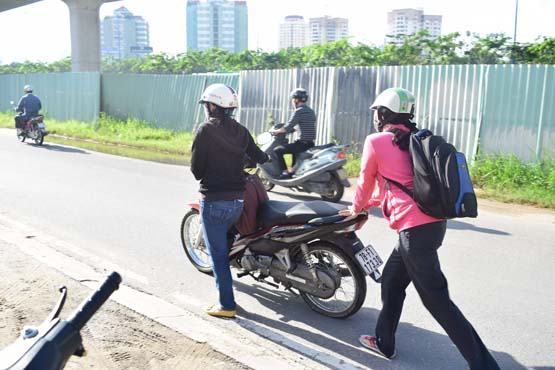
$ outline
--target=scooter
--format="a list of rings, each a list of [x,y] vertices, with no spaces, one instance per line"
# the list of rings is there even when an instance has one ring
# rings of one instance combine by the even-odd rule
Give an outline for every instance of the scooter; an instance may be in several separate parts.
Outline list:
[[[269,155],[272,160],[258,166],[258,174],[262,181],[266,190],[269,191],[276,185],[293,189],[302,192],[319,194],[323,200],[331,202],[339,202],[344,194],[344,188],[351,186],[343,167],[347,162],[345,150],[350,146],[330,143],[325,145],[313,147],[303,153],[297,154],[295,164],[293,168],[294,173],[290,179],[277,179],[281,174],[278,160],[274,150],[277,146],[289,143],[285,133],[273,136],[268,131],[257,136],[257,141],[263,151]],[[272,126],[276,129],[283,127],[282,123]]]
[[[44,141],[44,137],[48,135],[43,115],[39,115],[34,117],[33,117],[25,122],[24,123],[23,127],[16,128],[16,134],[19,141],[24,142],[28,138],[34,141],[36,145],[42,145]],[[13,101],[10,102],[15,111],[16,108]]]

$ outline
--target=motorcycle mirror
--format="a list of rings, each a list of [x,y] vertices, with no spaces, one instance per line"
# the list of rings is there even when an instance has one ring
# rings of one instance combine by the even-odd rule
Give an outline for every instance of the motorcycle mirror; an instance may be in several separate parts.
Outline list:
[[[257,143],[260,145],[264,145],[272,141],[272,136],[269,132],[265,132],[257,136]]]

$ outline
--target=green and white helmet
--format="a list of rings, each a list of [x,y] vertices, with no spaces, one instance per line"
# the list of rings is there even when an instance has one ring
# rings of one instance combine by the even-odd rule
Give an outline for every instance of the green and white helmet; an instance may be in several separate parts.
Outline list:
[[[409,91],[405,89],[401,88],[389,88],[380,93],[369,108],[374,110],[379,108],[384,107],[388,109],[392,112],[400,114],[414,114],[415,108],[415,98],[413,94]]]

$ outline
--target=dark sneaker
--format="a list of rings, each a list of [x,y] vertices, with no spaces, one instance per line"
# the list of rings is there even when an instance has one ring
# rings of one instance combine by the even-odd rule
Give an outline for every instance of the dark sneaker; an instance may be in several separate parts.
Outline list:
[[[375,336],[365,335],[361,335],[359,338],[359,343],[360,341],[361,345],[378,355],[386,359],[392,359],[396,356],[396,352],[395,352],[389,357],[384,354],[379,348],[378,346],[377,339]]]

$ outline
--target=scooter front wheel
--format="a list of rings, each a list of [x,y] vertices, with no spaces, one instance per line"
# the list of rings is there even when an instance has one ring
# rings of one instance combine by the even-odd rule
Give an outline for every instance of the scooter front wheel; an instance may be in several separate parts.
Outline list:
[[[270,191],[274,188],[275,184],[271,183],[261,172],[259,169],[258,174],[263,186],[266,191]]]
[[[181,224],[181,239],[183,248],[188,258],[195,268],[200,271],[207,274],[212,274],[212,262],[210,254],[205,245],[202,234],[202,227],[199,212],[195,209],[191,209],[184,217]]]

